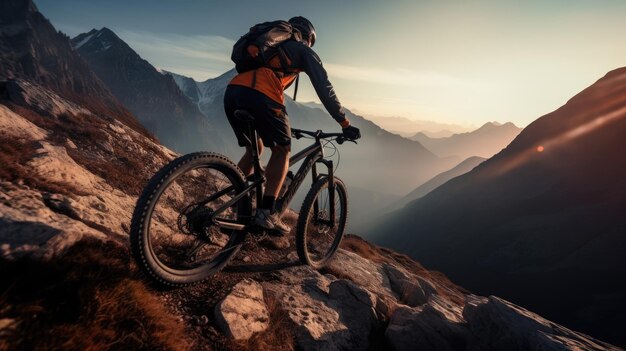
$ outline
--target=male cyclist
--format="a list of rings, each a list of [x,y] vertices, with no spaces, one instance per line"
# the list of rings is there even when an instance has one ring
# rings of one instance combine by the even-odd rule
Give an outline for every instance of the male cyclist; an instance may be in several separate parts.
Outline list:
[[[277,55],[271,59],[268,66],[240,73],[231,80],[225,92],[224,101],[226,114],[238,140],[239,146],[245,146],[246,150],[238,165],[246,176],[252,174],[253,168],[251,141],[242,122],[233,117],[236,109],[243,109],[251,113],[255,118],[253,125],[259,136],[257,143],[260,154],[263,150],[263,146],[271,148],[271,156],[265,171],[266,182],[265,193],[262,202],[258,207],[254,221],[256,225],[283,235],[289,232],[290,228],[281,220],[279,213],[275,213],[275,202],[288,170],[291,145],[291,132],[289,120],[284,105],[284,90],[292,84],[299,72],[305,72],[309,77],[319,98],[329,113],[342,127],[344,135],[350,139],[357,139],[361,136],[359,129],[351,125],[345,114],[319,57],[311,48],[316,40],[315,30],[310,21],[303,17],[292,17],[288,22],[300,35],[301,41],[290,39],[279,45],[285,56]]]

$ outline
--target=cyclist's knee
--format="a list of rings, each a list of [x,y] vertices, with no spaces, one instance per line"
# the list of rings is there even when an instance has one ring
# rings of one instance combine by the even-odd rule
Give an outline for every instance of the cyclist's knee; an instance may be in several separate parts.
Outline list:
[[[257,146],[258,154],[260,155],[262,154],[264,150],[264,146],[260,138],[257,142]],[[245,153],[251,155],[252,153],[252,145],[249,145],[245,146]]]

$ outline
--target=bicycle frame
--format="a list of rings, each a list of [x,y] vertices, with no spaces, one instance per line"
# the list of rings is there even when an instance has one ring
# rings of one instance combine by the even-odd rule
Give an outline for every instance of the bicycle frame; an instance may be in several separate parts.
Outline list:
[[[305,159],[295,175],[292,182],[286,191],[283,197],[278,200],[276,208],[279,213],[283,213],[287,208],[309,171],[312,171],[312,182],[315,183],[321,174],[318,174],[316,163],[322,163],[328,169],[329,185],[328,184],[330,206],[329,210],[330,214],[329,226],[333,227],[335,223],[335,214],[333,162],[324,158],[323,146],[321,142],[321,138],[316,137],[314,144],[302,150],[290,158],[289,163],[289,167],[291,167],[300,161]],[[223,219],[214,218],[256,189],[256,194],[257,204],[262,203],[263,193],[263,188],[262,184],[265,180],[265,177],[261,175],[261,168],[257,143],[253,141],[251,149],[253,158],[254,176],[252,183],[241,192],[212,213],[213,222],[226,229],[244,230],[249,223],[250,219],[244,220],[244,224],[240,221],[230,221]],[[232,190],[232,186],[213,195],[206,200],[207,203],[226,194]],[[252,140],[257,141],[257,136],[256,131],[249,124],[249,135],[253,137]],[[318,203],[314,204],[314,212],[316,219],[319,212]]]

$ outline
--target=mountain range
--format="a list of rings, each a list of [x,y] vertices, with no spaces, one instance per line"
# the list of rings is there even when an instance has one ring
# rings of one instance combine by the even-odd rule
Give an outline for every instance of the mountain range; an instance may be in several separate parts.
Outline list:
[[[80,34],[71,40],[73,47],[89,65],[92,70],[107,86],[117,99],[125,105],[151,133],[157,136],[163,144],[180,152],[188,152],[204,150],[213,150],[224,153],[226,142],[210,120],[199,111],[198,107],[181,92],[171,76],[159,73],[155,67],[141,57],[112,31],[107,28],[98,30],[94,29],[86,33]]]
[[[441,173],[421,185],[402,198],[395,202],[390,207],[385,209],[386,212],[389,212],[400,209],[409,203],[426,195],[440,186],[452,179],[467,173],[486,160],[485,158],[474,156],[476,157],[470,157],[449,170]]]
[[[234,135],[223,110],[223,96],[228,83],[236,73],[231,70],[217,77],[199,83],[191,78],[157,69],[141,57],[111,30],[103,28],[81,34],[72,39],[74,48],[120,101],[124,103],[142,123],[165,145],[180,152],[203,150],[217,151],[237,160],[243,150],[236,145]],[[329,146],[326,152],[335,154],[335,162],[342,167],[339,176],[348,182],[351,193],[357,201],[351,211],[351,224],[360,222],[435,174],[453,165],[454,158],[438,158],[420,144],[390,133],[364,118],[347,111],[348,116],[354,124],[360,127],[364,137],[357,147],[351,144],[343,144],[339,150],[341,157]],[[296,102],[287,97],[287,106],[292,126],[304,129],[339,130],[339,126],[323,110]],[[294,199],[293,206],[298,206],[304,198],[307,190],[304,186]],[[294,153],[308,145],[306,141],[294,142]],[[371,167],[372,160],[376,162],[376,167]]]
[[[0,79],[27,79],[42,86],[62,93],[72,102],[80,104],[92,111],[104,114],[113,114],[133,128],[147,135],[147,131],[134,117],[120,101],[114,97],[108,88],[93,72],[89,67],[72,48],[68,36],[56,31],[50,22],[38,11],[33,3],[28,1],[1,1],[0,6],[0,23],[2,27],[0,34]]]
[[[556,320],[620,344],[625,344],[623,328],[626,317],[626,285],[622,278],[626,273],[626,261],[623,254],[626,249],[626,159],[623,155],[626,131],[626,67],[611,72],[575,96],[557,110],[538,119],[523,130],[504,150],[467,173],[451,180],[428,194],[393,213],[371,231],[380,235],[376,242],[408,254],[434,269],[441,270],[474,291],[501,295],[537,310]]]
[[[368,118],[378,125],[387,130],[405,137],[410,137],[420,132],[424,133],[432,138],[441,138],[450,136],[456,133],[462,133],[472,131],[473,127],[427,120],[416,120],[403,117],[394,117],[368,116]]]
[[[458,157],[461,159],[465,159],[469,157],[476,156],[488,158],[496,154],[509,144],[522,130],[511,123],[500,124],[492,122],[488,122],[479,128],[470,132],[454,134],[450,136],[441,138],[433,138],[422,132],[417,133],[409,138],[419,142],[438,156],[443,157]]]

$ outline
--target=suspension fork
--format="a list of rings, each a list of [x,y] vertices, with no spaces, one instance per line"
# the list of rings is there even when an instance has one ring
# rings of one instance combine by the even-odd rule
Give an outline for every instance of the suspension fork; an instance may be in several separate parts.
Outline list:
[[[328,177],[329,181],[328,185],[329,197],[330,204],[329,205],[330,226],[332,229],[335,225],[335,188],[334,173],[333,160],[321,159],[317,161],[327,166],[328,172]],[[319,209],[317,201],[314,204],[314,213],[316,219],[319,213]],[[313,167],[313,174],[315,178],[317,178],[316,169],[317,168]]]

